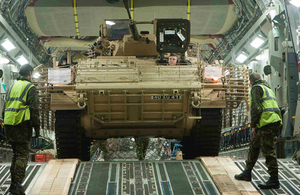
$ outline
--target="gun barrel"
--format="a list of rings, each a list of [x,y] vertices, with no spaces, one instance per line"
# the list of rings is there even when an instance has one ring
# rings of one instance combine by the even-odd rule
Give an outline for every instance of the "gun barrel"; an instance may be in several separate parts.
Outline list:
[[[137,41],[139,39],[139,35],[138,30],[136,24],[133,20],[130,20],[129,24],[130,30],[132,34],[134,40]]]

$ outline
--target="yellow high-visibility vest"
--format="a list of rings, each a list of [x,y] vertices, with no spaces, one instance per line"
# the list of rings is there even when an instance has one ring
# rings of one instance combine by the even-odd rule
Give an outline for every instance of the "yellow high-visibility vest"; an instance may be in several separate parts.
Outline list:
[[[257,86],[261,87],[263,91],[263,95],[261,99],[261,101],[263,108],[262,114],[260,120],[258,125],[257,123],[257,128],[260,128],[264,126],[272,123],[279,122],[279,120],[282,125],[282,120],[279,107],[278,106],[275,94],[274,93],[271,89],[263,85],[258,84],[251,87]]]
[[[30,114],[29,105],[26,105],[26,101],[28,93],[28,91],[35,86],[31,83],[27,81],[23,80],[19,80],[10,88],[9,93],[7,96],[5,105],[5,109],[4,124],[7,125],[17,125],[25,121],[30,120]]]

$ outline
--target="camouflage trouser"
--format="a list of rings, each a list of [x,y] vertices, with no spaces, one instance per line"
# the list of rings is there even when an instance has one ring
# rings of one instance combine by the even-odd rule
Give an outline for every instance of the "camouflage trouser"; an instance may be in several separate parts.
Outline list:
[[[22,184],[20,183],[22,183],[24,178],[25,178],[25,173],[28,162],[29,156],[29,151],[30,153],[29,147],[29,143],[20,143],[12,142],[11,145],[12,145],[13,153],[13,157],[10,170],[11,174],[11,181],[14,182]]]
[[[250,146],[248,155],[248,159],[246,160],[246,164],[248,169],[252,169],[254,166],[258,158],[260,150],[261,149],[264,156],[265,156],[266,160],[266,165],[268,169],[268,173],[272,176],[278,176],[278,167],[276,155],[275,150],[275,145],[276,141],[275,134],[276,130],[279,128],[277,124],[271,124],[258,129],[258,131],[256,137],[250,142]]]
[[[106,140],[98,140],[96,141],[95,141],[92,147],[90,152],[91,156],[93,156],[95,152],[96,152],[99,147],[100,149],[103,153],[102,152],[104,160],[107,161],[109,160],[109,158],[107,144]]]
[[[145,159],[146,154],[148,147],[149,142],[149,138],[135,138],[136,149],[136,153],[138,160],[142,161],[143,160]]]
[[[109,161],[109,155],[108,151],[107,142],[106,140],[99,140],[99,142],[100,146],[99,146],[103,153],[103,157],[105,161]]]

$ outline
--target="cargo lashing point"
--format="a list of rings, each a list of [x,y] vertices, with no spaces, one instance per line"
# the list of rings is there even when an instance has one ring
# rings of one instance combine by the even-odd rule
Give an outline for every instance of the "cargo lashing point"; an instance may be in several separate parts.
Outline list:
[[[85,108],[86,106],[86,100],[85,102],[86,98],[83,97],[87,94],[83,93],[79,93],[78,95],[79,97],[79,101],[77,102],[77,106],[80,108]]]
[[[196,108],[199,108],[200,104],[200,101],[197,102],[197,105],[194,104],[194,101],[192,101],[192,106]]]
[[[80,108],[85,108],[86,106],[86,102],[84,100],[83,105],[82,107],[80,104],[82,102],[77,102],[77,106]]]
[[[192,102],[191,103],[194,108],[199,108],[200,104],[201,104],[200,100],[201,100],[200,92],[195,92],[193,93]]]

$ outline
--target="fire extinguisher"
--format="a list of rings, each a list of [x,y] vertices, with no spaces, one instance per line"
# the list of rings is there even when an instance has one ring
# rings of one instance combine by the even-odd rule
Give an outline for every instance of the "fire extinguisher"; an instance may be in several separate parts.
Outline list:
[[[298,61],[298,71],[300,74],[300,61]]]

